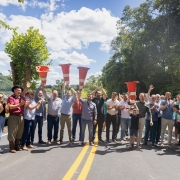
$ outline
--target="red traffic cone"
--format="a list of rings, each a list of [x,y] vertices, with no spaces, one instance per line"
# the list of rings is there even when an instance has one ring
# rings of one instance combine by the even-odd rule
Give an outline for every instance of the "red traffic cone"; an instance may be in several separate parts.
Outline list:
[[[43,65],[41,66],[36,66],[36,70],[39,74],[40,78],[41,76],[41,81],[43,85],[46,85],[47,72],[48,73],[50,69],[49,66]]]
[[[84,83],[86,78],[87,72],[89,69],[90,68],[82,67],[78,67],[79,71],[79,90],[82,90],[84,86]]]
[[[72,64],[58,64],[60,65],[62,69],[64,82],[67,82],[65,83],[69,84],[69,80],[70,66]]]
[[[136,95],[136,84],[140,82],[138,81],[134,81],[132,82],[125,82],[125,84],[127,84],[128,91],[130,94],[130,99],[132,103],[135,103]]]

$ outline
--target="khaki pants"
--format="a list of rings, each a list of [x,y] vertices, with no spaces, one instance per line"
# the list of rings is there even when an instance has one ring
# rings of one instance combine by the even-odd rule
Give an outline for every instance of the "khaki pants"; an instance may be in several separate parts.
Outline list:
[[[172,133],[174,121],[171,119],[166,119],[162,118],[161,123],[161,142],[163,143],[165,133],[166,129],[167,125],[168,127],[168,144],[171,144],[172,137]]]
[[[60,121],[61,128],[60,131],[60,137],[61,141],[63,138],[65,123],[66,123],[68,129],[69,141],[71,139],[72,133],[72,129],[71,131],[72,125],[72,116],[70,115],[65,115],[61,114]]]
[[[21,139],[24,129],[24,120],[23,116],[18,116],[10,115],[8,119],[8,141],[15,141],[15,139]]]
[[[145,118],[139,118],[139,145],[142,139],[142,134],[145,124]]]

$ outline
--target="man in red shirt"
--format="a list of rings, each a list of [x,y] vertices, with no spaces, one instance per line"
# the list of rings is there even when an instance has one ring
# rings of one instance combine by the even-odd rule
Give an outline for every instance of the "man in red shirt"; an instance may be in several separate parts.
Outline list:
[[[9,115],[10,113],[8,120],[8,138],[10,150],[11,153],[16,153],[14,152],[18,151],[23,149],[20,149],[20,141],[23,133],[24,127],[24,117],[23,119],[24,112],[25,98],[21,95],[23,91],[23,89],[21,86],[17,85],[12,88],[13,95],[9,96],[7,102],[9,110]]]
[[[76,130],[78,119],[79,121],[79,125],[80,129],[79,136],[79,140],[80,142],[81,128],[82,128],[81,125],[82,107],[82,106],[81,102],[77,99],[75,99],[75,100],[72,107],[73,107],[73,111],[72,120],[73,120],[72,127],[72,141],[74,141],[76,137]]]

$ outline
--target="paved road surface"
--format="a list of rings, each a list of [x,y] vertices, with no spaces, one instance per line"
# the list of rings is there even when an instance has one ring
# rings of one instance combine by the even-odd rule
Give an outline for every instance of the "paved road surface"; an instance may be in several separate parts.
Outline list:
[[[65,131],[65,143],[59,146],[54,144],[50,145],[40,145],[36,143],[37,148],[27,151],[18,152],[14,154],[9,153],[7,135],[3,134],[3,139],[0,143],[0,145],[4,152],[0,157],[0,180],[59,180],[63,179],[66,180],[70,179],[75,180],[85,180],[83,179],[92,180],[132,180],[130,179],[145,180],[153,179],[162,180],[180,180],[180,153],[175,153],[176,146],[170,149],[168,148],[159,148],[161,147],[152,148],[149,146],[143,147],[140,152],[136,150],[130,151],[126,149],[127,141],[122,145],[118,145],[113,143],[105,144],[96,143],[94,147],[87,145],[83,147],[79,147],[77,142],[73,145],[69,145],[67,139],[68,141],[67,128]],[[44,123],[43,132],[43,138],[45,141],[47,132],[46,127],[46,123]],[[35,143],[37,140],[37,133],[36,131]],[[103,132],[103,139],[105,139],[105,132]],[[86,128],[86,139],[88,134]]]

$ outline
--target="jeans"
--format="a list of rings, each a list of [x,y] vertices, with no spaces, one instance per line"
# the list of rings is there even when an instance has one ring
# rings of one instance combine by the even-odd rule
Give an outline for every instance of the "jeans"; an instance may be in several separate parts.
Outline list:
[[[54,126],[54,134],[53,139],[56,140],[58,139],[58,135],[59,125],[59,116],[53,117],[55,116],[48,115],[47,118],[47,132],[48,140],[51,141],[52,139],[52,131]]]
[[[38,124],[38,133],[39,141],[43,140],[42,139],[42,134],[43,120],[43,116],[39,116],[37,115],[35,116],[34,125],[34,132],[35,132],[37,124]]]
[[[89,136],[89,142],[93,142],[93,121],[95,120],[86,120],[82,118],[81,121],[82,128],[80,141],[83,142],[84,142],[85,133],[86,125],[87,124],[88,124]]]
[[[156,142],[157,144],[159,142],[161,134],[161,117],[158,117],[158,125],[157,129]]]
[[[98,124],[98,140],[102,140],[102,131],[104,120],[104,115],[100,116],[101,115],[97,115],[97,123],[94,125],[93,123],[93,138],[95,139],[96,128]]]
[[[79,135],[79,139],[80,141],[81,133],[81,128],[82,130],[81,121],[81,114],[73,114],[72,119],[73,120],[72,127],[72,138],[75,139],[76,137],[76,129],[78,120],[79,120],[79,124],[80,130]]]
[[[108,112],[106,122],[106,140],[109,141],[109,133],[111,122],[113,126],[112,140],[116,139],[116,124],[118,116],[117,114],[115,115],[110,115]]]
[[[34,120],[30,120],[24,119],[24,132],[22,138],[22,146],[26,146],[25,145],[27,146],[31,144],[33,144],[34,136]]]
[[[0,141],[2,138],[2,134],[5,122],[5,117],[4,116],[0,116]]]
[[[153,126],[150,126],[150,120],[146,120],[145,125],[145,134],[144,143],[147,144],[149,135],[149,132],[152,131],[152,135],[150,139],[150,142],[152,142],[152,144],[158,143],[156,140],[157,133],[158,127],[158,121],[153,121]]]
[[[121,137],[120,137],[122,141],[124,139],[125,131],[128,124],[129,129],[131,124],[131,119],[129,118],[121,118]]]

